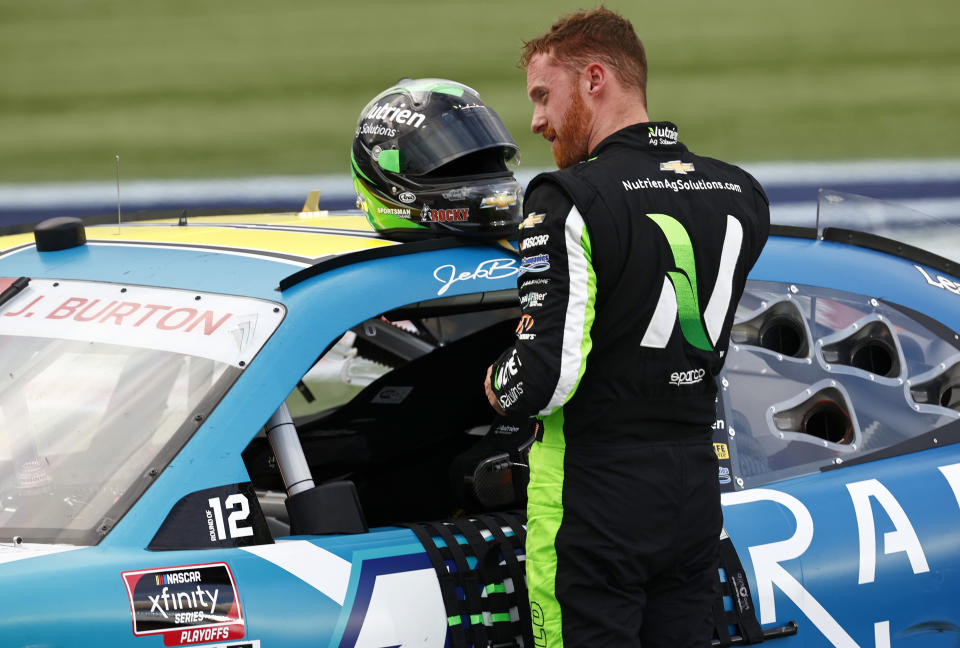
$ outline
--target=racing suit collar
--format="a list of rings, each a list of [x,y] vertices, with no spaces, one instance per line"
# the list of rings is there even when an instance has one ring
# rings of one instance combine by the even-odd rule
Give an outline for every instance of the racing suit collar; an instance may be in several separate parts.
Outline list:
[[[600,142],[590,153],[588,158],[592,159],[600,154],[604,148],[618,144],[624,144],[636,149],[656,150],[660,149],[673,150],[685,150],[685,146],[679,142],[677,126],[670,121],[659,121],[657,122],[646,122],[630,125],[612,134]]]

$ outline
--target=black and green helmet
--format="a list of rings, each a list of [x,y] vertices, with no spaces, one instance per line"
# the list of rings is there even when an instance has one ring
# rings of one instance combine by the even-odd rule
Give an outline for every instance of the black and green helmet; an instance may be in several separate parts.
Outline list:
[[[498,238],[516,235],[522,216],[522,189],[506,163],[518,160],[518,147],[497,114],[482,101],[476,91],[462,84],[442,79],[404,79],[372,99],[360,114],[352,146],[351,167],[358,204],[374,228],[399,238],[441,234],[450,234]]]

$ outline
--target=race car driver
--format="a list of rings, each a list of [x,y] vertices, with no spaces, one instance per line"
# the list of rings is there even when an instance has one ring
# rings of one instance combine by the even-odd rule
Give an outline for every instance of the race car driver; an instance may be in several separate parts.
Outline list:
[[[509,416],[539,416],[543,425],[529,456],[527,571],[535,645],[548,648],[597,646],[678,648],[710,645],[718,540],[722,526],[717,465],[711,443],[711,426],[715,421],[716,376],[722,367],[733,317],[747,274],[764,246],[769,227],[768,201],[760,185],[748,173],[732,165],[691,153],[680,141],[674,123],[650,121],[646,109],[646,64],[644,50],[629,21],[603,7],[563,16],[548,33],[525,44],[521,61],[527,72],[527,90],[534,107],[531,129],[549,141],[559,171],[538,175],[526,188],[520,243],[519,291],[522,310],[515,343],[488,368],[485,386],[492,407]]]

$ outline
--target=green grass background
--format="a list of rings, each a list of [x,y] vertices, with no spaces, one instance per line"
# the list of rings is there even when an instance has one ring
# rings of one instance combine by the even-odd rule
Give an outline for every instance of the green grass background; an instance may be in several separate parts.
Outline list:
[[[0,0],[0,183],[59,180],[112,180],[115,154],[120,154],[123,178],[173,178],[345,173],[351,136],[360,109],[375,94],[403,76],[439,76],[471,84],[499,112],[521,146],[524,168],[551,165],[547,143],[528,132],[531,107],[526,97],[524,73],[515,67],[522,40],[542,34],[559,14],[592,3],[563,0],[551,2],[436,0],[377,1],[275,0]],[[960,157],[960,3],[955,0],[825,0],[633,1],[611,0],[607,4],[630,18],[647,47],[650,68],[649,103],[651,118],[676,121],[684,141],[696,152],[737,161]]]

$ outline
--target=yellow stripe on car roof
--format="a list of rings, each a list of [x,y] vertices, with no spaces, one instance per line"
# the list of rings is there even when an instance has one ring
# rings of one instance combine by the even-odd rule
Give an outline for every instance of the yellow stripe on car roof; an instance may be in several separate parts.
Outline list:
[[[282,255],[302,258],[305,263],[321,257],[396,244],[392,241],[378,238],[364,217],[349,215],[328,215],[324,212],[304,212],[300,213],[188,217],[188,225],[177,226],[178,219],[164,219],[128,222],[121,225],[98,225],[86,227],[87,240],[93,242],[176,245],[184,247],[197,246],[269,255]],[[34,239],[32,232],[0,237],[0,252],[25,244],[32,243]]]
[[[332,228],[367,232],[371,233],[375,232],[363,215],[337,213],[331,214],[325,211],[281,213],[230,215],[194,216],[187,215],[189,225],[224,224],[251,224],[282,225],[304,227]],[[146,221],[140,221],[152,223],[177,223],[179,218],[171,218]]]
[[[33,233],[22,233],[12,235],[0,236],[0,252],[25,244],[34,242],[34,237]]]
[[[87,228],[88,241],[177,244],[182,246],[197,245],[239,249],[251,252],[273,253],[298,256],[310,261],[319,257],[394,244],[388,240],[334,234],[254,228],[236,228],[193,225],[187,227],[151,226],[125,227],[118,235],[115,227],[105,227]]]

